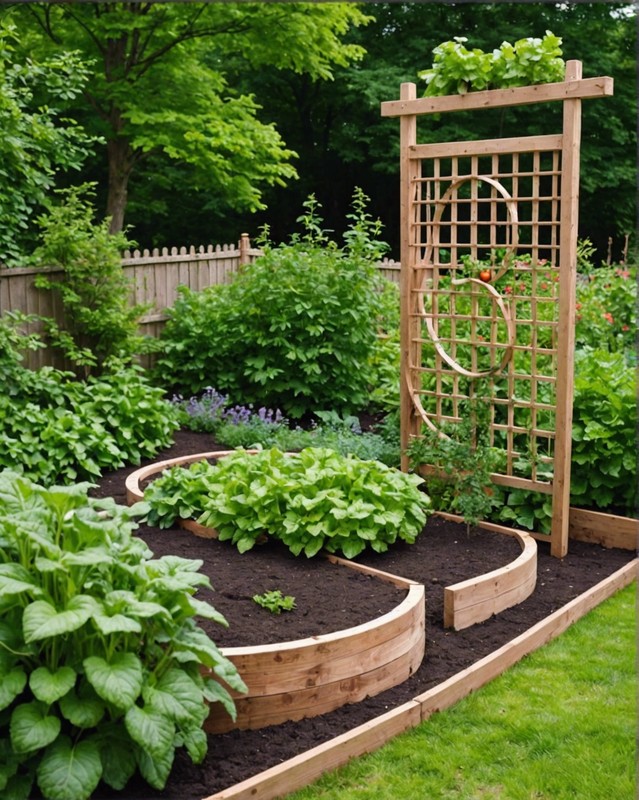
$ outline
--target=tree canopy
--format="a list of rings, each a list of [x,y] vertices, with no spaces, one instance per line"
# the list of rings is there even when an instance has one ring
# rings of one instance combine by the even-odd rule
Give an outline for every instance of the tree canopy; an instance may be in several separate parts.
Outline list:
[[[155,157],[155,171],[170,163],[183,167],[191,187],[216,196],[236,210],[251,211],[262,207],[263,186],[283,184],[296,176],[293,151],[288,149],[274,125],[259,119],[259,98],[236,90],[225,78],[226,61],[240,58],[245,71],[259,71],[267,67],[308,74],[314,79],[330,77],[334,65],[344,66],[363,56],[363,49],[357,43],[345,44],[341,41],[352,25],[365,24],[367,16],[353,4],[161,3],[152,1],[136,3],[92,3],[30,4],[11,7],[6,13],[28,30],[28,51],[40,53],[76,49],[95,65],[84,90],[66,110],[89,131],[105,138],[108,173],[106,208],[114,232],[124,225],[130,180],[146,158]]]
[[[398,98],[400,83],[410,81],[425,89],[417,74],[432,65],[434,47],[457,36],[467,37],[468,45],[488,52],[505,42],[552,32],[562,39],[563,58],[582,60],[585,76],[610,75],[615,79],[615,97],[583,103],[580,236],[590,237],[604,255],[609,235],[621,238],[635,227],[636,187],[636,11],[632,3],[418,3],[149,3],[22,3],[0,9],[0,19],[9,18],[21,29],[12,63],[42,62],[78,50],[89,71],[82,92],[49,103],[77,123],[74,129],[104,140],[98,155],[84,162],[80,180],[98,182],[98,198],[113,219],[112,230],[131,224],[131,235],[145,246],[204,244],[236,239],[245,229],[254,235],[263,223],[269,223],[273,240],[287,240],[307,196],[317,195],[328,228],[342,232],[354,187],[360,187],[371,199],[370,213],[381,218],[394,256],[398,255],[399,178],[397,121],[380,117],[380,102]],[[538,107],[500,109],[478,114],[443,115],[420,122],[420,139],[429,142],[559,131],[562,105],[556,102],[540,115]]]
[[[34,216],[46,207],[49,194],[59,175],[66,170],[79,168],[88,156],[95,141],[70,120],[60,113],[60,107],[80,93],[88,77],[87,69],[73,52],[64,52],[39,62],[29,58],[17,61],[14,53],[21,43],[16,26],[0,23],[0,163],[0,261],[9,264],[18,263],[29,238]]]
[[[583,102],[580,237],[590,237],[604,254],[608,236],[619,237],[635,229],[636,183],[636,36],[636,12],[632,3],[376,3],[372,11],[376,21],[366,27],[352,30],[347,39],[366,48],[366,58],[348,68],[336,70],[333,84],[315,83],[290,72],[236,73],[230,80],[265,97],[264,111],[274,122],[289,146],[298,151],[301,180],[284,192],[275,188],[266,195],[269,208],[277,208],[277,216],[262,212],[257,217],[275,225],[272,235],[284,237],[293,224],[304,197],[313,190],[323,205],[328,226],[339,227],[353,186],[361,186],[371,199],[371,212],[381,218],[396,258],[398,254],[399,190],[399,134],[397,120],[380,118],[380,102],[397,99],[401,82],[416,82],[419,94],[427,88],[417,73],[432,65],[434,47],[459,35],[468,38],[468,45],[489,52],[503,43],[531,36],[543,37],[547,29],[562,38],[563,59],[581,59],[585,76],[611,75],[615,82],[615,97]],[[419,126],[420,141],[429,142],[559,131],[561,127],[561,103],[549,104],[540,119],[539,107],[510,108],[471,114],[458,113],[425,119]]]

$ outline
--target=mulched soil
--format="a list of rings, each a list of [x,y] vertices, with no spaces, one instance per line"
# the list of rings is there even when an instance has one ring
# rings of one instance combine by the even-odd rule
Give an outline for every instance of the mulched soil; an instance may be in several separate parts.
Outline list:
[[[513,560],[521,552],[514,538],[475,529],[468,535],[465,526],[432,517],[414,545],[399,544],[386,554],[363,554],[358,561],[426,585],[426,653],[420,668],[403,684],[378,695],[319,717],[253,731],[233,731],[209,736],[209,751],[203,763],[195,766],[180,750],[167,786],[161,793],[151,789],[142,781],[134,778],[125,789],[126,800],[200,800],[345,732],[409,700],[489,654],[633,559],[636,553],[571,541],[569,554],[562,560],[550,557],[548,544],[538,542],[538,581],[534,594],[525,602],[469,629],[457,632],[443,628],[443,587],[488,572]],[[204,560],[202,571],[210,576],[214,592],[202,592],[229,621],[229,630],[215,624],[208,630],[220,646],[227,647],[292,640],[349,627],[376,618],[400,603],[404,593],[388,584],[355,573],[321,559],[296,558],[276,543],[267,543],[241,555],[229,544],[199,538],[179,529],[161,530],[140,526],[139,532],[156,555],[171,554]],[[153,460],[221,449],[208,435],[181,431],[176,434],[174,445]],[[252,596],[274,588],[296,598],[296,610],[275,616],[253,603]],[[126,502],[124,481],[130,467],[105,475],[93,494]],[[112,791],[96,791],[95,800],[116,797]]]

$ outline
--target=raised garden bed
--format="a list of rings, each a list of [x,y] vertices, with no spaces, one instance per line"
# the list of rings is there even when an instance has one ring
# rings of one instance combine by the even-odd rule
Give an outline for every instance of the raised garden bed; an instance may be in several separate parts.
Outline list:
[[[443,627],[444,587],[495,568],[517,556],[519,549],[511,537],[495,536],[488,532],[467,537],[463,526],[433,520],[414,546],[402,545],[381,556],[370,553],[358,561],[424,584],[426,592],[427,634],[426,653],[421,665],[407,681],[372,698],[343,707],[322,716],[254,731],[248,730],[209,736],[209,753],[203,764],[195,766],[179,753],[165,792],[155,792],[141,781],[127,785],[127,800],[158,797],[167,800],[200,800],[204,798],[275,797],[358,754],[375,748],[389,737],[459,698],[460,685],[475,688],[496,675],[534,646],[538,646],[584,613],[584,607],[602,600],[635,574],[634,552],[571,541],[570,553],[563,561],[549,556],[549,544],[538,542],[538,580],[534,593],[524,602],[474,626],[457,632]],[[156,553],[171,552],[198,558],[211,543],[176,531],[161,531],[142,528],[140,532]],[[328,609],[327,615],[333,622],[353,592],[348,587],[343,597],[332,587],[324,593],[320,575],[310,579],[301,573],[298,586],[313,589],[315,610]],[[167,458],[183,453],[208,450],[215,446],[206,435],[179,432],[175,446],[161,455]],[[105,477],[96,493],[111,495],[124,503],[124,479],[129,470],[121,470]],[[225,564],[219,564],[212,580],[217,590],[213,602],[224,613]],[[267,615],[246,622],[249,631],[275,622]],[[310,616],[282,615],[277,624],[309,621]],[[233,624],[220,643],[235,644],[233,637],[241,626]],[[247,582],[255,572],[254,564],[249,557],[242,568]],[[351,613],[359,612],[366,599],[366,592],[352,605]],[[312,562],[293,560],[301,569],[309,571]],[[278,574],[269,563],[265,577]],[[227,559],[235,575],[237,558]],[[96,799],[110,797],[109,793],[96,793]],[[586,605],[577,598],[586,592]],[[379,611],[379,604],[369,597],[373,607]]]

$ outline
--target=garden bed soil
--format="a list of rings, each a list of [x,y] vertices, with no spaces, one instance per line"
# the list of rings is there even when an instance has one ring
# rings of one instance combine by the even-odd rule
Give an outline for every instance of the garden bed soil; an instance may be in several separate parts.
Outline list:
[[[538,542],[538,578],[535,592],[522,603],[472,627],[457,632],[443,627],[443,587],[490,571],[513,561],[521,551],[515,538],[477,529],[468,534],[464,525],[432,517],[414,545],[399,543],[386,554],[365,553],[357,561],[424,584],[426,591],[426,653],[420,668],[404,683],[373,697],[318,717],[257,730],[209,735],[209,751],[203,763],[196,766],[179,750],[167,787],[161,792],[156,791],[135,777],[125,788],[126,800],[200,800],[337,736],[404,703],[454,675],[494,651],[636,557],[634,552],[571,541],[568,555],[560,560],[550,556],[548,543]],[[294,558],[285,548],[272,541],[241,555],[230,544],[200,538],[180,529],[160,530],[141,525],[139,532],[156,555],[170,554],[205,560],[202,571],[211,576],[213,592],[201,591],[229,621],[229,629],[209,623],[209,633],[222,648],[292,640],[347,628],[376,618],[397,606],[405,594],[394,586],[329,563],[324,559]],[[178,431],[173,446],[157,455],[157,460],[219,449],[209,435]],[[253,595],[275,588],[296,598],[296,610],[274,615],[252,602]],[[111,496],[121,503],[126,502],[125,477],[134,469],[128,468],[105,475],[93,492],[97,496]],[[94,793],[95,800],[116,796],[105,788]]]

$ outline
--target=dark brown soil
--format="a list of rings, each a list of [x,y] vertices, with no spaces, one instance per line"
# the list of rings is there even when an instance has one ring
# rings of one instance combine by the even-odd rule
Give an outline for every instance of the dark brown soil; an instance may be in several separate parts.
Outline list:
[[[195,765],[179,751],[167,788],[158,793],[136,779],[126,787],[126,800],[200,800],[349,730],[409,700],[486,656],[631,560],[636,553],[571,542],[569,555],[561,560],[551,557],[546,543],[538,543],[538,586],[527,601],[463,632],[443,629],[443,587],[489,571],[513,560],[520,551],[514,538],[477,530],[468,537],[465,527],[433,517],[414,545],[399,544],[386,554],[363,554],[357,561],[423,583],[426,588],[426,653],[421,666],[408,681],[377,696],[319,717],[255,731],[239,731],[209,736],[209,752],[203,764]],[[141,526],[140,533],[157,556],[167,553],[204,560],[202,571],[210,575],[214,591],[206,596],[229,621],[228,631],[217,624],[209,630],[217,643],[224,647],[290,640],[349,627],[378,617],[401,602],[403,593],[391,586],[318,559],[294,558],[283,548],[272,542],[241,555],[229,544],[198,538],[178,529],[163,531]],[[157,459],[218,449],[209,435],[178,432],[173,447],[158,455]],[[276,616],[254,604],[251,596],[274,588],[296,598],[296,610]],[[125,502],[124,478],[132,469],[123,469],[104,477],[95,493]],[[94,794],[95,800],[115,796],[105,791]]]

